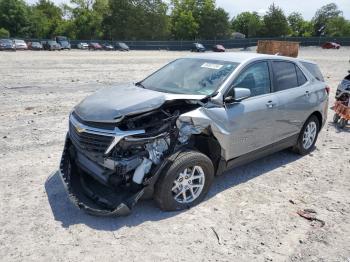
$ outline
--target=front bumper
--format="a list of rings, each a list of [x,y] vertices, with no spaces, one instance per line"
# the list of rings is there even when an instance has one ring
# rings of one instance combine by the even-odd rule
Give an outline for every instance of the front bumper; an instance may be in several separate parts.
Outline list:
[[[152,176],[146,179],[140,187],[130,190],[120,190],[112,189],[104,185],[83,172],[77,167],[74,157],[74,147],[67,133],[67,135],[61,160],[59,173],[70,200],[73,204],[87,213],[92,215],[103,216],[126,216],[130,214],[132,209],[141,198],[149,198],[153,196],[154,186],[162,172],[165,169],[177,158],[179,151],[174,153],[166,158],[162,163],[151,170]]]
[[[133,207],[143,195],[145,191],[144,187],[135,193],[127,192],[122,192],[113,199],[104,196],[101,192],[111,193],[111,189],[109,191],[96,181],[89,182],[85,179],[89,179],[88,176],[84,177],[83,173],[78,169],[73,158],[73,155],[71,151],[72,145],[70,139],[67,135],[65,144],[61,160],[59,173],[70,200],[75,205],[87,213],[100,216],[125,216],[130,214]],[[99,186],[93,188],[95,184]]]

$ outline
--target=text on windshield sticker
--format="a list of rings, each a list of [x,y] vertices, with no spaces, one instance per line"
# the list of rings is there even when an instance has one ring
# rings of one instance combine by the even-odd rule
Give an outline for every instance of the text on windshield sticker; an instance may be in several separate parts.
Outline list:
[[[222,68],[223,66],[224,65],[217,64],[207,63],[203,63],[205,64],[201,65],[202,68],[206,68],[218,70]]]

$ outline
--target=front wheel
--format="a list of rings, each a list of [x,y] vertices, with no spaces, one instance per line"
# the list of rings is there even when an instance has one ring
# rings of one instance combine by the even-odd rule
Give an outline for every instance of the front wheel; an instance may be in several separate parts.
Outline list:
[[[314,115],[312,115],[305,123],[299,135],[297,143],[293,148],[295,152],[301,155],[305,155],[311,152],[312,151],[317,140],[318,135],[320,128],[320,124],[318,118]]]
[[[182,210],[196,205],[202,201],[209,189],[214,177],[214,169],[212,161],[205,155],[196,151],[187,151],[179,154],[179,155],[166,171],[156,184],[154,199],[162,210],[169,211]]]

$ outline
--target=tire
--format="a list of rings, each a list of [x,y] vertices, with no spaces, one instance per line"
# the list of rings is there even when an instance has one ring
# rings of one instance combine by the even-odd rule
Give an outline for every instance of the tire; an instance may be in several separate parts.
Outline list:
[[[347,120],[343,118],[342,117],[338,123],[337,122],[337,127],[341,129],[345,128],[346,124],[347,124]]]
[[[315,115],[311,115],[308,119],[304,124],[304,125],[299,135],[297,143],[293,148],[295,152],[301,155],[305,155],[311,152],[312,151],[317,140],[318,135],[320,128],[320,124],[318,119]],[[312,132],[313,136],[312,141],[307,139],[304,140],[304,138],[308,137],[306,133],[307,132],[311,130],[313,130],[313,128],[316,128],[314,132],[316,133]],[[305,143],[306,140],[308,140],[308,143]]]
[[[333,123],[336,124],[337,124],[340,118],[340,117],[336,112],[333,117]]]
[[[154,198],[161,210],[168,211],[173,211],[187,209],[196,205],[202,201],[208,192],[214,178],[214,169],[212,161],[205,155],[196,151],[187,151],[180,153],[174,161],[162,175],[155,186]],[[187,174],[185,177],[185,170],[187,170]],[[203,179],[197,177],[205,177]],[[192,179],[194,175],[196,178]],[[185,188],[190,187],[189,190]]]

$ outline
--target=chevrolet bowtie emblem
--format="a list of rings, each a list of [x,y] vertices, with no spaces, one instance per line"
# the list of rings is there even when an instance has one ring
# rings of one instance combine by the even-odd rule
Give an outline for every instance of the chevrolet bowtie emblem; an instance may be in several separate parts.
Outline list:
[[[83,126],[77,125],[76,124],[75,128],[78,133],[81,133],[85,131],[85,128],[81,127]]]

